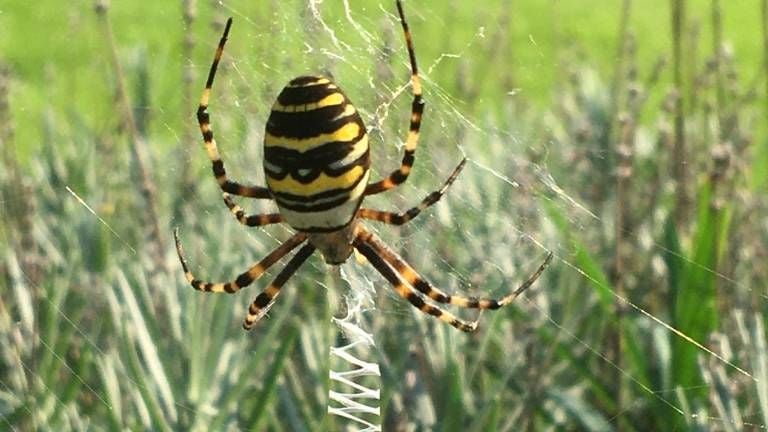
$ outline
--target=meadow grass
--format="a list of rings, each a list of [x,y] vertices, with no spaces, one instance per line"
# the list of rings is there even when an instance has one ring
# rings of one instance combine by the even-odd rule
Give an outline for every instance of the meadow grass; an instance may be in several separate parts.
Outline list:
[[[412,310],[367,265],[359,270],[378,286],[377,308],[370,323],[382,369],[382,422],[385,430],[759,430],[768,426],[768,361],[765,338],[768,183],[768,75],[761,56],[768,51],[767,1],[659,1],[655,8],[628,0],[613,5],[515,0],[473,7],[469,3],[407,2],[406,6],[424,79],[427,109],[416,169],[408,184],[397,191],[365,202],[373,208],[405,209],[439,185],[464,153],[470,163],[443,201],[400,230],[377,226],[376,231],[429,279],[449,292],[499,295],[517,286],[550,249],[557,258],[538,283],[511,308],[482,315],[480,332],[468,336]],[[246,231],[229,215],[211,178],[192,114],[224,17],[235,15],[235,24],[214,92],[211,117],[232,177],[262,183],[260,140],[270,103],[286,80],[309,71],[330,71],[356,103],[371,131],[377,176],[396,166],[409,112],[408,80],[402,41],[390,2],[354,2],[349,21],[341,2],[228,2],[222,7],[188,1],[140,7],[127,1],[63,8],[57,2],[17,3],[0,8],[0,74],[0,125],[3,226],[0,232],[0,425],[15,430],[339,430],[343,422],[327,417],[328,349],[336,337],[329,323],[343,289],[337,275],[314,256],[291,281],[267,319],[247,334],[238,328],[255,288],[235,296],[204,295],[187,287],[172,248],[171,228],[179,227],[194,270],[201,278],[225,279],[242,271],[290,235],[285,226]]]

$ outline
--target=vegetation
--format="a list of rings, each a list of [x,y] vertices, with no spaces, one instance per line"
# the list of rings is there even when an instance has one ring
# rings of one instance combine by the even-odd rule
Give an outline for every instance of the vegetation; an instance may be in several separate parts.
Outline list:
[[[397,191],[365,201],[370,207],[405,209],[439,185],[464,154],[470,162],[444,200],[406,227],[373,227],[431,281],[450,292],[496,296],[515,288],[551,249],[557,258],[538,282],[510,308],[482,315],[480,331],[469,336],[412,310],[371,268],[351,260],[343,268],[374,281],[377,309],[367,314],[378,348],[367,360],[381,364],[383,430],[756,430],[768,427],[768,351],[765,333],[768,242],[768,0],[734,2],[681,0],[659,1],[655,8],[629,0],[587,9],[581,1],[496,0],[479,9],[466,2],[406,2],[428,102],[414,176]],[[224,16],[236,19],[211,103],[212,121],[230,173],[243,181],[261,183],[261,135],[274,96],[292,76],[319,71],[332,73],[364,115],[374,140],[374,163],[380,175],[396,165],[408,122],[408,72],[402,40],[390,1],[354,1],[348,15],[343,2],[167,2],[146,10],[127,1],[66,8],[50,0],[0,6],[0,149],[0,210],[0,426],[13,430],[337,430],[342,421],[327,416],[329,350],[338,337],[330,320],[348,287],[317,255],[293,278],[267,318],[248,334],[238,327],[248,305],[268,277],[238,295],[205,295],[187,287],[172,245],[172,228],[179,227],[194,272],[203,279],[224,280],[245,269],[290,235],[286,226],[246,230],[230,216],[211,177],[193,115]],[[240,201],[251,213],[268,208],[268,204]]]

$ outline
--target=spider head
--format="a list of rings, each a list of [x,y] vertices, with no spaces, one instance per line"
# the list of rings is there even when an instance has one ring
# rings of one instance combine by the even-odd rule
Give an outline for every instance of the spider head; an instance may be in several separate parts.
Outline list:
[[[308,241],[319,250],[327,264],[332,265],[339,265],[345,262],[352,253],[353,249],[352,242],[354,237],[356,221],[354,221],[339,230],[330,232],[322,232],[308,233]]]

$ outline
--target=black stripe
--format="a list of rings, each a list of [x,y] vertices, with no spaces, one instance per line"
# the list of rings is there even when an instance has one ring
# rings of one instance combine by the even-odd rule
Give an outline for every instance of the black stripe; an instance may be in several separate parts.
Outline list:
[[[280,168],[282,172],[293,171],[297,169],[321,169],[335,162],[343,159],[352,151],[354,147],[362,138],[364,134],[361,134],[352,141],[348,142],[333,141],[304,152],[277,146],[264,147],[264,160],[270,164]]]
[[[293,211],[303,213],[318,212],[333,209],[343,204],[349,200],[349,195],[347,194],[338,199],[324,202],[320,204],[313,205],[309,204],[303,204],[297,205],[292,203],[288,204],[278,199],[276,199],[279,206]]]
[[[308,84],[313,83],[319,80],[324,79],[328,79],[321,76],[301,76],[291,80],[288,85],[295,86],[305,86]],[[325,85],[328,83],[318,84],[319,85]]]
[[[392,182],[395,184],[400,184],[404,183],[408,176],[401,171],[397,171],[391,175]]]
[[[438,317],[442,316],[444,312],[439,308],[433,305],[429,304],[428,304],[424,307],[426,307],[426,312],[430,315],[435,316],[433,317]],[[421,310],[424,311],[424,309]]]
[[[467,307],[470,308],[479,308],[479,299],[475,297],[470,297],[468,298],[467,299]],[[495,309],[497,308],[492,308]]]
[[[396,274],[392,269],[375,251],[366,241],[370,236],[360,235],[353,240],[353,245],[371,264],[384,278],[394,286],[398,286],[401,282]]]
[[[435,290],[429,283],[422,279],[417,279],[413,284],[414,288],[438,302],[445,303],[449,302],[450,298],[442,294],[438,294]],[[436,297],[430,296],[433,292]]]
[[[370,161],[369,153],[362,155],[356,160],[345,166],[337,168],[323,167],[325,168],[312,168],[307,172],[303,174],[296,170],[282,172],[275,174],[271,171],[265,169],[265,173],[270,179],[281,180],[289,175],[298,182],[304,185],[309,185],[316,180],[323,173],[331,177],[338,177],[345,174],[359,166],[363,167],[363,173],[369,169]]]
[[[332,105],[308,111],[289,112],[272,110],[268,119],[266,129],[271,134],[277,136],[297,137],[304,136],[313,136],[318,134],[316,132],[312,133],[313,127],[331,122],[344,112],[347,104],[346,102],[339,105]],[[309,129],[309,132],[300,133],[301,129]],[[351,119],[352,116],[347,116]]]
[[[323,84],[323,85],[300,87],[285,87],[279,95],[277,101],[284,106],[309,104],[310,103],[315,103],[335,93],[342,93],[336,88],[329,88],[329,84]]]
[[[212,86],[215,74],[222,55],[225,43],[226,43],[229,32],[232,25],[232,19],[231,17],[227,20],[224,31],[218,45],[216,53],[210,70],[208,76],[206,83],[206,88],[210,89]]]
[[[425,302],[422,297],[411,291],[409,291],[406,297],[409,302],[416,307],[420,309],[425,306]]]
[[[363,174],[369,170],[370,164],[370,156],[369,151],[364,152],[360,157],[349,164],[342,167],[336,168],[327,167],[323,172],[328,175],[333,177],[337,177],[342,175],[348,171],[353,169],[358,166],[364,167]]]
[[[239,287],[245,287],[251,284],[254,280],[247,272],[238,276],[236,280],[235,279],[235,284]]]
[[[304,184],[309,184],[323,173],[336,178],[357,166],[362,166],[366,171],[370,165],[370,153],[368,149],[355,160],[344,166],[331,169],[330,165],[343,159],[351,152],[354,143],[343,143],[335,142],[317,149],[324,151],[302,153],[278,147],[269,147],[265,149],[265,161],[277,167],[279,171],[268,170],[265,166],[265,172],[268,177],[275,180],[281,180],[290,175],[298,181]],[[310,170],[305,174],[301,174],[300,170]]]
[[[214,174],[215,177],[218,178],[225,176],[226,174],[224,167],[223,162],[220,158],[219,160],[216,160],[212,161],[212,170]]]
[[[415,114],[417,119],[413,120],[413,118],[410,123],[410,131],[415,132],[419,131],[422,120],[423,112],[425,104],[421,96],[416,96],[412,103],[412,115]]]
[[[397,171],[393,172],[390,176],[391,181],[395,184],[400,184],[405,182],[409,174],[407,174],[403,171],[402,167]],[[402,166],[412,167],[415,159],[414,152],[413,150],[406,150],[402,162]]]
[[[368,260],[379,272],[386,279],[392,284],[395,289],[405,286],[392,268],[375,250],[375,248],[364,239],[359,236],[353,240],[353,245],[359,252],[365,256]],[[423,298],[415,292],[408,290],[405,297],[412,305],[429,314],[438,317],[442,315],[442,311],[430,304],[427,304]]]
[[[312,255],[316,248],[311,244],[306,244],[295,254],[284,268],[277,276],[273,282],[274,285],[282,287],[293,274],[303,263],[308,258]]]
[[[351,196],[348,191],[337,189],[338,195],[327,199],[319,203],[312,201],[285,201],[276,197],[275,200],[279,207],[301,213],[319,212],[333,209],[346,203],[350,200]],[[362,197],[358,197],[358,208],[362,201]]]
[[[208,112],[207,111],[207,105],[199,105],[197,112],[197,117],[199,124],[209,124],[210,122],[210,117]]]
[[[335,201],[340,200],[345,201],[349,196],[349,192],[355,188],[356,184],[348,188],[340,188],[334,189],[309,196],[290,194],[291,193],[272,192],[275,196],[275,200],[281,207],[285,207],[291,209],[301,210],[307,207],[312,206],[314,202],[322,200],[330,200]]]
[[[403,155],[402,165],[413,166],[415,159],[415,150],[405,150],[404,157]]]
[[[252,305],[258,308],[259,310],[265,308],[274,298],[262,291],[255,299]],[[248,311],[252,313],[258,313],[258,311]]]
[[[358,113],[352,115],[336,119],[333,117],[326,118],[321,121],[315,121],[301,120],[305,117],[302,112],[298,113],[288,113],[276,111],[272,111],[268,120],[266,127],[266,132],[275,137],[282,137],[294,139],[305,139],[314,137],[324,134],[331,134],[350,123],[356,123],[360,130],[359,134],[364,134],[366,130],[365,126]],[[318,110],[321,111],[326,108]]]
[[[412,103],[412,111],[419,114],[423,114],[425,103],[421,95],[415,95],[413,100]]]
[[[451,321],[450,325],[462,331],[467,332],[472,332],[476,330],[476,328],[471,325],[464,323],[457,319],[455,319]]]

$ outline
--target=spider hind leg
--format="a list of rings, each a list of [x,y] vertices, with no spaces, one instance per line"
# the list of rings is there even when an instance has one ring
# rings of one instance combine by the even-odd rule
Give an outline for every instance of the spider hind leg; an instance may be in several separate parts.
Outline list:
[[[234,293],[251,284],[262,276],[266,270],[300,244],[305,241],[306,235],[302,233],[297,233],[284,242],[256,264],[240,275],[234,280],[228,282],[220,283],[205,282],[196,278],[189,269],[189,268],[178,233],[178,229],[174,229],[174,237],[178,256],[187,281],[194,289],[207,292],[228,293]]]
[[[376,252],[367,242],[359,237],[354,240],[354,246],[393,287],[396,293],[422,312],[431,315],[444,322],[464,332],[472,332],[477,329],[478,321],[467,321],[461,319],[449,312],[445,311],[439,307],[428,302],[424,299],[422,295],[414,291],[403,282],[398,275]]]
[[[305,244],[291,259],[265,290],[260,293],[254,300],[249,307],[247,316],[243,322],[243,329],[249,330],[267,313],[274,303],[282,287],[287,281],[316,249],[312,244]]]
[[[552,260],[552,253],[548,254],[544,261],[534,273],[525,280],[517,289],[498,300],[494,299],[451,295],[444,292],[433,286],[419,275],[413,268],[372,233],[360,227],[354,245],[393,286],[399,295],[424,312],[437,317],[442,320],[463,331],[473,331],[477,325],[477,321],[466,322],[425,301],[424,297],[439,303],[449,304],[465,308],[482,309],[498,309],[511,303],[524,291],[532,285],[544,271]]]

